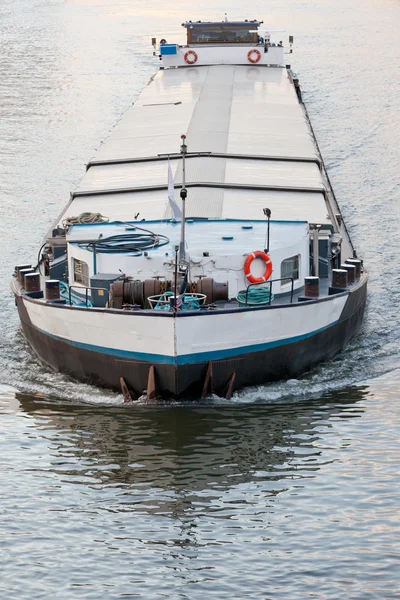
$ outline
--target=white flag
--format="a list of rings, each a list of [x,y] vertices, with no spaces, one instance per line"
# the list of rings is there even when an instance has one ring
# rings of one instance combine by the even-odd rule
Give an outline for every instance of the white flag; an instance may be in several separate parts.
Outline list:
[[[168,159],[168,198],[173,218],[177,221],[181,221],[182,217],[182,213],[181,209],[176,202],[174,196],[174,182],[170,162]]]

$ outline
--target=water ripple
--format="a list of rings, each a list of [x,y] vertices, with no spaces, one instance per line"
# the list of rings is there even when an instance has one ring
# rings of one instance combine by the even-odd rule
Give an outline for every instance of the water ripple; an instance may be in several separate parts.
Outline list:
[[[342,391],[340,396],[328,394],[317,401],[275,406],[248,405],[160,408],[137,406],[136,410],[55,403],[2,388],[0,403],[7,456],[0,457],[0,471],[8,473],[3,486],[3,525],[0,541],[0,551],[12,549],[11,580],[7,575],[4,587],[22,598],[27,597],[17,575],[27,571],[33,586],[44,597],[74,597],[82,592],[83,597],[161,597],[172,593],[184,598],[197,598],[206,591],[218,597],[281,598],[328,597],[392,598],[399,549],[398,460],[396,421],[400,416],[398,403],[389,402],[393,387],[389,379]],[[388,402],[386,412],[381,411],[380,397]],[[54,559],[49,567],[50,552]]]

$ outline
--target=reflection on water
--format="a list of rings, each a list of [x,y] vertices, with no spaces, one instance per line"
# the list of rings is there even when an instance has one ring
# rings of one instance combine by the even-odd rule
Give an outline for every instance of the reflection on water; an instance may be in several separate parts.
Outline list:
[[[270,488],[272,496],[287,488],[286,479],[293,480],[295,465],[299,459],[303,466],[296,464],[296,480],[317,471],[321,452],[318,447],[319,433],[329,426],[329,420],[333,418],[354,418],[362,416],[362,409],[354,406],[354,402],[362,397],[362,388],[355,388],[347,395],[344,405],[328,404],[320,409],[311,404],[263,409],[258,405],[231,408],[197,407],[180,407],[159,409],[147,408],[91,408],[50,404],[25,395],[16,394],[22,409],[34,419],[34,428],[38,435],[50,431],[57,447],[57,460],[52,466],[53,472],[87,483],[92,476],[96,484],[122,487],[172,490],[175,495],[190,487],[191,495],[195,492],[202,493],[210,487],[216,486],[218,490],[248,483],[255,477],[277,483]],[[172,507],[164,506],[167,512]]]
[[[33,585],[40,597],[75,598],[166,597],[199,598],[204,594],[222,598],[390,598],[397,578],[395,541],[399,542],[398,508],[395,490],[398,486],[395,416],[400,417],[398,405],[387,394],[387,415],[374,400],[374,388],[360,385],[310,402],[273,406],[260,404],[227,406],[117,407],[77,405],[4,391],[0,398],[4,448],[8,451],[0,457],[3,476],[3,528],[0,547],[13,550],[5,586],[9,597],[28,598]],[[22,583],[23,572],[31,582],[27,589]],[[322,585],[319,597],[313,590]],[[384,384],[377,387],[384,394]]]

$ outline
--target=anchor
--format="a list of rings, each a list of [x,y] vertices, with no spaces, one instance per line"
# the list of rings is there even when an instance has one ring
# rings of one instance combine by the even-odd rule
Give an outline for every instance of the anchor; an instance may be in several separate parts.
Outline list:
[[[214,393],[213,386],[213,369],[211,360],[208,364],[208,365],[204,382],[202,391],[201,398],[202,399],[206,398],[207,395],[212,394]]]
[[[147,401],[151,403],[155,403],[157,400],[156,379],[155,374],[155,369],[153,364],[149,369],[147,387]]]
[[[131,403],[135,401],[136,399],[134,400],[123,377],[120,377],[120,383],[121,389],[124,399],[124,403]]]
[[[205,398],[210,394],[214,394],[213,369],[213,365],[211,361],[208,364],[203,386],[201,397],[201,400]],[[236,378],[236,373],[237,372],[233,371],[222,393],[218,395],[227,399],[230,400],[232,396],[234,387],[234,383]]]
[[[124,399],[124,403],[131,403],[146,399],[147,402],[152,404],[156,403],[158,396],[156,382],[156,374],[154,365],[151,365],[148,372],[147,387],[140,398],[133,398],[131,393],[123,377],[120,378],[121,389]],[[211,361],[208,364],[205,376],[201,395],[201,399],[205,399],[209,394],[214,394],[213,365]],[[227,382],[227,383],[222,392],[217,395],[228,400],[232,398],[236,376],[236,372],[233,371]]]
[[[157,402],[157,393],[156,382],[155,369],[153,364],[149,369],[148,376],[147,387],[143,394],[140,398],[133,398],[131,393],[123,377],[120,377],[120,383],[121,389],[124,399],[125,404],[131,403],[146,399],[147,402],[152,403]]]
[[[230,400],[232,396],[233,392],[234,384],[236,377],[236,373],[237,372],[233,371],[229,379],[223,395],[227,400]]]

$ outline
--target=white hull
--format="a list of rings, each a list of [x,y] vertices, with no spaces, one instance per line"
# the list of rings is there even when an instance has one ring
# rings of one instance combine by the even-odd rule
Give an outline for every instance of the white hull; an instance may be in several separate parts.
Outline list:
[[[316,307],[315,302],[295,304],[240,312],[222,311],[191,313],[182,318],[174,318],[174,313],[153,314],[142,311],[109,311],[61,306],[51,306],[24,298],[23,303],[31,324],[44,334],[56,339],[61,339],[75,346],[106,354],[123,356],[149,361],[153,364],[188,364],[229,357],[292,342],[310,337],[338,322],[348,297],[347,293],[319,303]]]
[[[118,389],[122,376],[133,393],[139,395],[146,389],[150,368],[154,366],[158,392],[165,397],[200,396],[203,392],[207,368],[212,363],[214,371],[214,391],[224,394],[224,387],[235,377],[235,388],[281,378],[297,376],[309,368],[341,351],[361,325],[365,301],[367,277],[363,276],[358,285],[349,292],[318,301],[266,308],[245,309],[240,312],[222,311],[195,313],[159,313],[154,317],[150,311],[114,311],[49,305],[24,297],[14,282],[14,288],[22,324],[26,337],[40,359],[55,370],[66,372],[79,379]]]

